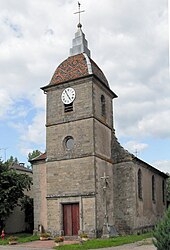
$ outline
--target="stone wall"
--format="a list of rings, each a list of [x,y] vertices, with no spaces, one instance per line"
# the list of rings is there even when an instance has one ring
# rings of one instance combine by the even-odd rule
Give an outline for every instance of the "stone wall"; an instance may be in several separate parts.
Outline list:
[[[143,163],[137,162],[139,161],[134,161],[135,176],[136,202],[136,209],[134,229],[135,231],[142,230],[146,230],[149,228],[153,228],[155,224],[163,215],[166,208],[166,196],[165,198],[163,203],[163,198],[162,181],[165,180],[164,178],[155,171],[150,168],[149,167],[149,166]],[[141,200],[138,196],[138,171],[140,168],[142,175],[142,198]],[[152,200],[152,178],[153,174],[155,178],[155,201]]]
[[[70,159],[61,161],[49,162],[46,163],[47,167],[47,195],[72,194],[79,194],[86,193],[95,192],[95,182],[94,161],[94,157],[83,157],[85,158],[74,159]]]
[[[46,176],[46,165],[45,161],[40,161],[33,164],[33,186],[34,204],[34,230],[38,230],[39,225],[42,225],[45,231],[47,228],[47,206],[46,195],[47,191]]]
[[[102,235],[103,231],[104,224],[108,223],[109,227],[114,225],[114,213],[113,188],[113,177],[112,164],[103,160],[99,158],[96,158],[96,194],[97,222],[97,235],[100,236]],[[104,175],[108,177],[105,183]]]
[[[112,153],[114,164],[113,163],[114,192],[115,222],[116,228],[120,234],[127,234],[132,233],[143,232],[152,229],[155,224],[163,215],[166,208],[166,197],[164,203],[163,200],[162,182],[167,177],[162,173],[148,164],[142,161],[125,150],[121,146],[117,141],[115,137],[113,137]],[[138,171],[140,168],[142,175],[142,199],[139,198],[138,191]],[[153,174],[155,177],[155,201],[152,200],[152,178]]]
[[[48,160],[58,160],[74,158],[84,157],[88,155],[92,155],[94,151],[93,126],[93,118],[88,118],[90,119],[80,120],[76,121],[62,124],[59,124],[55,126],[51,126],[47,128],[47,156]],[[74,141],[74,146],[72,150],[67,150],[66,146],[65,145],[65,141],[68,136],[69,136],[73,137]]]
[[[54,235],[59,235],[63,234],[63,204],[79,203],[80,215],[80,232],[84,232],[88,233],[89,236],[94,237],[96,236],[96,226],[95,201],[95,197],[85,196],[86,195],[82,196],[78,196],[76,197],[72,196],[68,197],[48,198],[47,205],[48,203],[48,231],[49,231]]]
[[[94,131],[95,149],[95,154],[98,156],[103,157],[108,160],[111,161],[111,146],[112,130],[97,120],[94,120]]]
[[[48,90],[47,99],[47,126],[51,125],[62,124],[69,121],[73,121],[90,117],[93,113],[92,96],[92,83],[91,78],[87,78],[89,79],[83,79],[75,81],[70,82],[72,83],[67,83],[51,88],[51,90]],[[66,87],[70,87],[74,88],[76,95],[75,99],[73,103],[73,111],[71,112],[65,113],[64,110],[64,105],[61,99],[61,95],[63,91]]]
[[[104,173],[109,174],[109,184],[107,196],[107,204],[110,216],[109,219],[113,225],[113,185],[111,155],[112,128],[113,124],[112,117],[112,93],[108,88],[104,86],[96,79],[91,77],[52,87],[48,92],[47,97],[47,160],[46,164],[47,174],[47,191],[48,229],[56,233],[62,230],[63,223],[62,218],[62,204],[66,202],[71,203],[78,202],[81,209],[80,230],[86,231],[93,236],[96,235],[96,229],[100,231],[104,223],[105,211],[105,205],[103,205],[103,199],[105,199],[103,192],[99,194],[103,189],[103,185],[101,177]],[[76,93],[76,97],[73,103],[73,112],[64,113],[64,106],[61,100],[62,91],[67,87],[74,87]],[[74,147],[69,151],[65,145],[65,139],[69,136],[74,137]],[[101,106],[101,95],[105,95],[106,116],[102,117]],[[96,216],[98,216],[99,222],[96,221]],[[96,191],[97,193],[97,203],[96,200]],[[98,208],[98,214],[95,212]]]
[[[94,235],[95,231],[95,182],[94,158],[93,156],[87,157],[50,162],[46,162],[47,168],[47,181],[48,217],[48,229],[54,234],[60,234],[63,228],[62,204],[69,203],[74,203],[78,202],[80,207],[80,230],[87,230]]]
[[[113,99],[112,93],[110,93],[109,89],[105,87],[105,86],[95,79],[93,83],[93,94],[92,92],[93,100],[93,113],[95,118],[96,118],[105,125],[111,128],[112,130],[113,126],[113,112],[112,97]],[[101,98],[102,94],[105,98],[105,102],[106,114],[105,116],[102,116],[101,105]]]
[[[21,209],[18,205],[17,207],[15,207],[13,212],[8,218],[5,223],[5,233],[13,233],[24,232],[26,230],[25,215],[24,211],[21,211]]]
[[[134,226],[135,210],[136,212],[135,201],[135,192],[136,194],[135,185],[135,173],[133,165],[133,163],[129,161],[130,162],[123,162],[116,164],[113,165],[114,181],[114,198],[115,204],[114,202],[115,212],[115,225],[118,232],[118,233],[123,234],[127,234],[132,233]]]

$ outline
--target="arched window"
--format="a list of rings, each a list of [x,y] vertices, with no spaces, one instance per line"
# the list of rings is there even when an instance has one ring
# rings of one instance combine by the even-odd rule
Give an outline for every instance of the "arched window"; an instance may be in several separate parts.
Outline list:
[[[156,202],[155,201],[155,176],[153,174],[152,179],[152,201]]]
[[[106,106],[105,99],[104,95],[101,95],[101,112],[102,116],[104,116],[105,118],[106,114]]]
[[[142,172],[140,168],[138,171],[138,195],[139,199],[142,199]]]
[[[165,182],[166,181],[162,180],[162,199],[164,205],[165,203]]]

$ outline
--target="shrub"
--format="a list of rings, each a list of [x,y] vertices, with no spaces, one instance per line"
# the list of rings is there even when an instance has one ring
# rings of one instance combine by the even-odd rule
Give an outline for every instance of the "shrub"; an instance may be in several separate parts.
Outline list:
[[[153,240],[154,245],[157,247],[157,250],[161,250],[170,249],[170,207],[169,207],[164,216],[162,220],[156,225],[153,235],[155,239],[156,240]]]
[[[57,238],[56,236],[54,240],[57,244],[59,242],[63,242],[64,241],[64,237],[62,236],[58,236]]]
[[[12,241],[17,241],[18,239],[18,237],[12,236],[10,236],[9,239],[10,243]]]
[[[51,237],[50,236],[50,234],[48,233],[42,233],[41,232],[40,237],[47,238]]]
[[[80,238],[88,238],[88,235],[85,233],[81,233],[80,236]]]

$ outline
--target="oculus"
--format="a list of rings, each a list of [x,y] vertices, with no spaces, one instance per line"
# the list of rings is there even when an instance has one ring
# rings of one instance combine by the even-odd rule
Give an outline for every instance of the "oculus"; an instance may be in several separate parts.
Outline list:
[[[70,150],[73,149],[74,145],[74,141],[73,137],[69,136],[65,138],[65,144],[64,142],[66,149]]]

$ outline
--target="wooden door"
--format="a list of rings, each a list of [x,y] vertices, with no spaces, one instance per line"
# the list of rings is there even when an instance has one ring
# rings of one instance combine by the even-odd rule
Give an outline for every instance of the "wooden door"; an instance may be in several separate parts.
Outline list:
[[[63,224],[64,234],[65,236],[69,236],[78,235],[79,227],[79,204],[77,203],[73,203],[75,204],[63,204]]]

